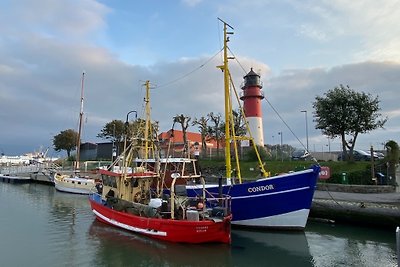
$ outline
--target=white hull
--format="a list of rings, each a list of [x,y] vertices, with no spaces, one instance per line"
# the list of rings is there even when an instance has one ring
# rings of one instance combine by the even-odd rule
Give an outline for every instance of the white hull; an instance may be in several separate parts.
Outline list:
[[[303,209],[298,211],[290,212],[285,214],[281,214],[273,216],[258,218],[254,219],[235,221],[231,221],[232,225],[241,226],[254,227],[267,226],[270,228],[280,228],[295,229],[299,228],[301,229],[306,227],[307,220],[309,213],[309,209]]]
[[[96,184],[94,180],[89,178],[75,177],[69,177],[65,175],[55,175],[54,180],[54,182],[56,190],[63,192],[79,194],[90,194],[95,188]]]

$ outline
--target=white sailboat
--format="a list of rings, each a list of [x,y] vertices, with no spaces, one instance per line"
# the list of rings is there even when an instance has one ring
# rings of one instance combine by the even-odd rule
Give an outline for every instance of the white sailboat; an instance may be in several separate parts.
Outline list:
[[[56,190],[69,193],[82,194],[90,194],[93,189],[96,185],[96,180],[88,177],[81,177],[79,171],[80,149],[80,141],[82,130],[83,109],[84,93],[84,79],[85,75],[84,71],[82,75],[81,86],[81,101],[79,117],[79,127],[76,150],[77,149],[75,166],[74,167],[74,173],[70,175],[58,173],[54,173],[54,182]]]

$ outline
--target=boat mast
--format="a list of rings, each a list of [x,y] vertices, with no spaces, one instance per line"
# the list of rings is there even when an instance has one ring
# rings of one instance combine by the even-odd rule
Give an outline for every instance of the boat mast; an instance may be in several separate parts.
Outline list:
[[[79,167],[80,161],[80,146],[81,142],[80,142],[82,131],[83,110],[84,92],[84,78],[85,72],[82,73],[81,86],[81,90],[80,107],[79,120],[79,124],[76,149],[77,150],[76,157],[76,161],[75,170],[78,170],[80,166]]]
[[[149,146],[148,142],[150,127],[150,119],[151,121],[150,112],[150,92],[149,94],[150,88],[150,82],[148,79],[145,83],[146,88],[145,105],[145,131],[144,135],[145,143],[145,161],[147,161],[148,157],[148,152]]]
[[[230,184],[231,182],[231,157],[230,146],[232,138],[230,129],[231,123],[231,103],[230,88],[229,84],[230,78],[228,63],[229,58],[227,52],[227,44],[229,41],[228,35],[233,34],[233,32],[228,32],[227,27],[234,30],[231,26],[219,18],[217,19],[222,22],[224,26],[224,47],[223,45],[224,54],[223,52],[224,57],[223,62],[225,63],[221,66],[217,66],[224,72],[224,86],[225,108],[225,153],[226,169],[226,173],[227,183]]]

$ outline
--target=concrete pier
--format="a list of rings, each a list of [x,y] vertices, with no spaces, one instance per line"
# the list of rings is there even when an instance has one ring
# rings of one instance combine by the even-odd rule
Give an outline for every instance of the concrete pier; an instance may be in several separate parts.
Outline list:
[[[393,229],[400,224],[400,194],[395,192],[389,193],[370,193],[338,192],[319,189],[315,192],[310,215],[311,218],[319,218],[341,222],[350,223],[358,225],[366,225],[380,227],[393,227]]]

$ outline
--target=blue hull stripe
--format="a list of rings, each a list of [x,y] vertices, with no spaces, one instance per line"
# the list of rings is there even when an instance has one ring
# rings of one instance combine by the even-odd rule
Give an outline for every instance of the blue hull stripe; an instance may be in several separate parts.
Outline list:
[[[239,199],[246,198],[244,199],[252,198],[256,198],[264,196],[271,195],[287,193],[297,191],[309,189],[309,187],[301,187],[303,188],[299,188],[288,190],[283,191],[268,193],[255,195],[239,196],[232,196],[232,199]]]

